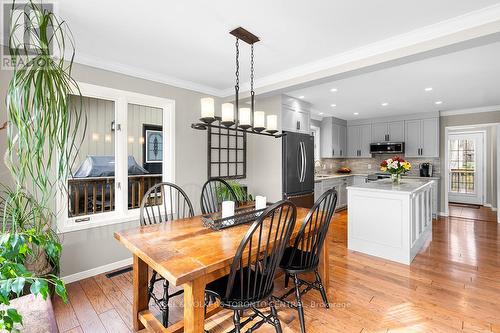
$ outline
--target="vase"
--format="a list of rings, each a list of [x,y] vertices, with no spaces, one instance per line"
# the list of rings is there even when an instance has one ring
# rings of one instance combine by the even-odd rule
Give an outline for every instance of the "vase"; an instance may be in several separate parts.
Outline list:
[[[401,178],[402,178],[401,174],[391,174],[391,179],[393,183],[394,184],[399,185],[401,182]]]

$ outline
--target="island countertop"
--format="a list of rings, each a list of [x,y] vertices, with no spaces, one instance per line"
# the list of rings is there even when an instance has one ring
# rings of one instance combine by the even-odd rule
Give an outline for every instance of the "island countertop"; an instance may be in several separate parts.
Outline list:
[[[357,185],[347,187],[347,190],[358,190],[358,189],[377,192],[377,191],[390,192],[406,193],[411,194],[419,191],[427,186],[431,185],[433,181],[431,179],[430,181],[418,179],[403,179],[400,184],[394,184],[391,179],[385,179]]]

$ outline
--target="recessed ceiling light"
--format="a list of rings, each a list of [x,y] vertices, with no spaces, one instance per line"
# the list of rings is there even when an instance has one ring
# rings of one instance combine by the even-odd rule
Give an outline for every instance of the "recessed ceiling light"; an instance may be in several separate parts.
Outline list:
[[[323,112],[320,112],[319,115],[323,115]]]
[[[426,92],[432,91],[434,89],[432,87],[428,87],[424,89]]]
[[[333,92],[337,92],[339,90],[337,88],[333,88],[329,91]]]
[[[358,112],[356,112],[352,114],[356,115],[360,115],[359,114]]]
[[[336,107],[338,105],[334,104],[331,104],[331,107]]]
[[[381,106],[385,106],[384,107],[389,105],[389,103],[385,102],[381,103]]]
[[[304,96],[299,96],[300,99],[304,99],[306,97]]]
[[[436,105],[440,105],[444,103],[441,101],[436,101],[435,103]]]

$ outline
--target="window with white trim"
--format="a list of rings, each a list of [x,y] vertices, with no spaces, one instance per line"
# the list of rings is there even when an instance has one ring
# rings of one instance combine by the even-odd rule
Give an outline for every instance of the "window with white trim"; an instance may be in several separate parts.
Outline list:
[[[79,83],[82,97],[75,95],[69,96],[69,105],[82,105],[87,118],[86,132],[81,128],[79,138],[83,138],[81,147],[76,154],[71,176],[67,179],[68,191],[59,195],[58,206],[58,224],[60,232],[65,232],[136,220],[139,215],[139,208],[145,192],[155,184],[164,181],[174,182],[174,101],[166,99],[92,85]]]

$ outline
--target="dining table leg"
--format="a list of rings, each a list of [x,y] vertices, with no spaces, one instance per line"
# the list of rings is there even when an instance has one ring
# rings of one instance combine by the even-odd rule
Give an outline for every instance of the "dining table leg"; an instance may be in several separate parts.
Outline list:
[[[205,298],[205,290],[206,284],[204,275],[194,280],[184,284],[184,332],[191,333],[200,333],[204,332]]]
[[[331,235],[329,230],[327,234],[321,253],[320,257],[319,268],[318,267],[319,272],[323,285],[323,286],[327,291],[329,287],[330,266],[329,268],[329,240]]]
[[[144,326],[138,317],[140,312],[148,309],[148,265],[141,259],[135,254],[133,257],[133,313],[132,315],[133,327],[136,332],[144,328]]]

